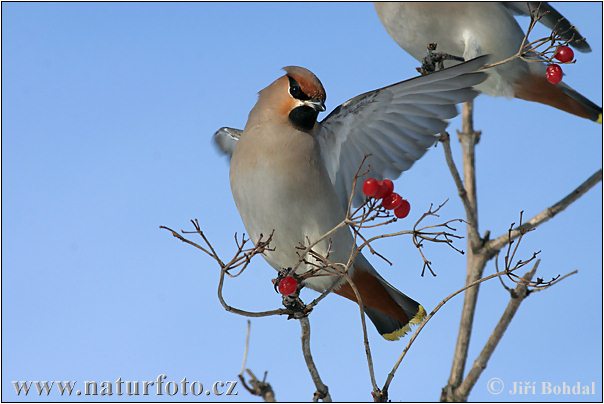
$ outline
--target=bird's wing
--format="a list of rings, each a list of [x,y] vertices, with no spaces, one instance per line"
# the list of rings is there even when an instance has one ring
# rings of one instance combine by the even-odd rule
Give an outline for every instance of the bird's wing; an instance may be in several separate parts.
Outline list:
[[[548,2],[502,2],[503,5],[516,15],[521,15],[530,16],[532,12],[538,12],[542,17],[539,21],[547,27],[557,32],[563,39],[568,41],[575,48],[581,52],[591,52],[591,48],[586,40],[572,24],[554,8]]]
[[[439,134],[449,125],[446,120],[459,114],[455,104],[473,99],[479,93],[471,87],[485,80],[487,74],[476,71],[487,63],[488,56],[482,56],[464,63],[428,75],[415,78],[357,96],[339,106],[320,123],[317,136],[323,160],[332,183],[335,187],[343,206],[347,207],[354,177],[364,157],[370,154],[363,169],[369,169],[367,176],[380,179],[385,177],[396,178],[422,156],[437,140]],[[363,200],[359,184],[355,188],[354,205],[360,204]]]
[[[230,158],[239,139],[243,130],[241,130],[227,127],[223,127],[217,130],[213,136],[213,142],[221,153],[229,157]]]

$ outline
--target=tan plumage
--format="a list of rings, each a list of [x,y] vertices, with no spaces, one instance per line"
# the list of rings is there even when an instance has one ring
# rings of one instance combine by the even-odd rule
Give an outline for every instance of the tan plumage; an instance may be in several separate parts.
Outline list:
[[[274,231],[273,251],[266,252],[265,259],[276,269],[294,267],[299,259],[295,247],[308,241],[314,242],[345,218],[345,205],[342,200],[347,199],[352,179],[351,167],[358,168],[363,156],[351,150],[372,155],[370,175],[380,178],[387,173],[396,175],[406,169],[436,141],[436,135],[447,126],[445,119],[457,114],[454,104],[473,98],[476,94],[470,87],[484,80],[485,74],[474,72],[486,62],[483,58],[429,76],[410,80],[357,96],[338,107],[321,123],[316,120],[318,113],[324,109],[325,91],[319,79],[312,72],[300,67],[286,67],[286,73],[260,92],[258,100],[250,113],[244,131],[224,127],[215,134],[216,143],[226,153],[232,153],[230,179],[234,199],[247,231],[253,241]],[[357,257],[351,271],[366,307],[366,312],[380,333],[387,339],[397,339],[407,331],[409,324],[417,323],[426,312],[419,304],[387,283],[361,254]],[[329,256],[332,262],[345,264],[354,246],[354,240],[349,228],[343,228],[313,247],[316,252]],[[342,285],[342,278],[320,274],[306,280],[305,285],[320,292],[337,283],[335,293],[356,301],[349,287]],[[298,272],[305,272],[309,268],[301,267]]]

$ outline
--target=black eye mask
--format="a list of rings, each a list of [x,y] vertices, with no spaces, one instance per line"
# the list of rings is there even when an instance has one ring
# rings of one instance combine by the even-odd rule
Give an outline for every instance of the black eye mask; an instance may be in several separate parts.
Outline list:
[[[288,77],[290,86],[289,87],[289,91],[292,96],[296,99],[303,101],[308,100],[311,98],[301,90],[300,86],[296,80],[289,76]]]

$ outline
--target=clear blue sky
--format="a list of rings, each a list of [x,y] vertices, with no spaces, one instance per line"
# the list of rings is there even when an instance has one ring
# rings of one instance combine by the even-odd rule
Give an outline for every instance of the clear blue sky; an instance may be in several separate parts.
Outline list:
[[[222,254],[233,251],[232,234],[244,230],[230,194],[227,162],[211,147],[210,136],[221,126],[242,127],[260,89],[279,76],[282,65],[302,65],[316,72],[327,89],[329,111],[353,96],[415,75],[416,62],[396,45],[381,26],[371,4],[79,3],[2,3],[2,383],[4,400],[16,400],[11,380],[153,380],[163,372],[172,380],[234,380],[241,364],[246,319],[223,311],[215,295],[219,269],[206,257],[157,228],[161,225],[186,229],[190,218],[197,218]],[[473,400],[562,400],[570,397],[489,395],[485,382],[496,376],[509,385],[514,381],[596,382],[597,395],[572,399],[602,400],[602,188],[600,184],[557,218],[528,236],[521,250],[525,256],[542,249],[541,277],[546,278],[578,268],[579,274],[547,291],[530,297],[523,305],[471,396]],[[541,105],[482,96],[477,99],[475,125],[484,133],[477,150],[480,228],[502,234],[523,209],[528,218],[560,198],[602,166],[602,127]],[[365,364],[357,307],[333,295],[311,314],[313,348],[318,367],[335,400],[369,400],[371,389]],[[390,393],[391,400],[437,400],[449,372],[462,298],[447,305],[422,333],[396,377]],[[249,366],[259,375],[266,369],[279,400],[309,400],[314,391],[299,348],[299,325],[283,318],[254,319]],[[431,309],[448,293],[462,286],[465,275],[464,257],[439,246],[426,249],[439,276],[420,278],[422,261],[409,240],[381,242],[380,250],[396,264],[392,268],[371,259],[387,279]],[[602,101],[602,5],[597,3],[558,3],[556,7],[581,29],[595,51],[577,55],[578,63],[566,68],[566,82],[600,105]],[[395,182],[413,204],[412,221],[432,203],[452,198],[442,215],[447,219],[464,215],[439,146]],[[277,307],[281,301],[269,282],[275,272],[260,259],[240,279],[227,283],[225,295],[236,306],[259,310]],[[492,330],[509,297],[496,280],[482,288],[470,353],[473,359]],[[382,382],[407,340],[395,343],[382,340],[372,328],[370,332],[378,380]],[[254,399],[240,387],[238,399]],[[449,129],[460,127],[457,118]]]

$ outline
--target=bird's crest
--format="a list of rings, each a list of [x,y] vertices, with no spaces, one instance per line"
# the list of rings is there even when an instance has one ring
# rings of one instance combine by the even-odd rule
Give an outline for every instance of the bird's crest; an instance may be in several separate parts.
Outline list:
[[[301,90],[308,96],[313,99],[318,99],[325,101],[326,97],[326,93],[321,82],[312,72],[305,68],[297,66],[288,66],[283,68],[287,75],[296,81],[299,85]]]

